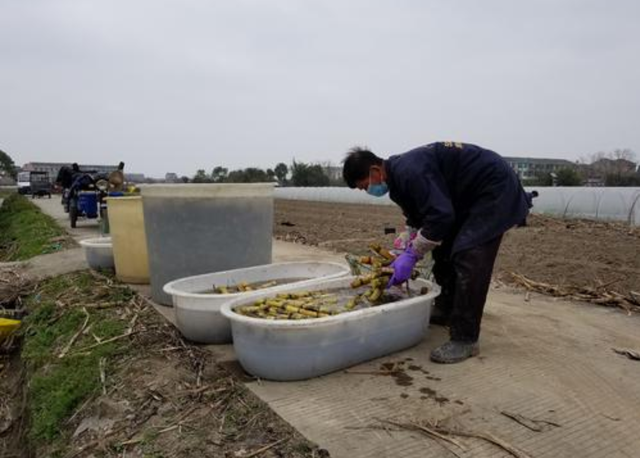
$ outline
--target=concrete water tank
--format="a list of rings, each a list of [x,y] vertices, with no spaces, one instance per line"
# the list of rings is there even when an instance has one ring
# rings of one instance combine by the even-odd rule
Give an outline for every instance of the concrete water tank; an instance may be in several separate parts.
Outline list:
[[[150,185],[142,188],[144,218],[148,252],[150,280],[153,300],[164,305],[171,305],[173,299],[163,291],[164,284],[177,279],[200,274],[222,271],[271,263],[272,254],[273,200],[273,184],[269,183],[251,184],[190,184]]]

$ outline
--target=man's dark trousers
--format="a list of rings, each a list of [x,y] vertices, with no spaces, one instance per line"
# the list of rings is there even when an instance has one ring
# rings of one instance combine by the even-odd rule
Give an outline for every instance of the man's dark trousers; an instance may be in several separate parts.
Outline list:
[[[481,321],[495,261],[502,239],[501,235],[483,244],[451,255],[452,242],[445,242],[433,251],[434,265],[433,271],[435,279],[442,289],[441,295],[435,300],[435,306],[441,314],[449,317],[451,340],[458,341],[476,342],[479,337]]]

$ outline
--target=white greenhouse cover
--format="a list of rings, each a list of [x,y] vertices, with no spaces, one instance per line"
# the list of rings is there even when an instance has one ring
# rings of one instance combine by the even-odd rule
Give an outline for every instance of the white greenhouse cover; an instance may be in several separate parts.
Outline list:
[[[612,220],[623,221],[640,226],[640,188],[636,187],[531,187],[527,191],[538,190],[539,196],[534,201],[533,212],[567,217],[575,217],[602,220]],[[394,205],[387,195],[380,198],[369,196],[366,192],[342,187],[284,187],[275,189],[275,197],[282,199],[380,205]]]

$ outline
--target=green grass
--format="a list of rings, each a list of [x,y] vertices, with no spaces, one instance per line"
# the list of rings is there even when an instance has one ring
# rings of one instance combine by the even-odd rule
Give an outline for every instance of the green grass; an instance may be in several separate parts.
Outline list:
[[[62,245],[59,240],[54,242],[52,239],[65,235],[63,229],[58,226],[54,219],[44,214],[24,196],[14,193],[7,198],[0,209],[0,261],[16,261],[25,260],[41,254],[49,253],[60,249]]]
[[[128,341],[124,339],[86,350],[97,342],[92,335],[102,340],[121,335],[127,330],[128,322],[117,315],[117,307],[102,309],[88,308],[90,332],[77,338],[65,356],[58,356],[81,328],[87,316],[83,309],[83,304],[124,302],[135,294],[127,288],[117,285],[107,288],[86,271],[54,278],[43,283],[37,292],[27,298],[26,304],[30,314],[25,318],[22,329],[23,341],[21,356],[30,376],[28,389],[29,439],[34,446],[54,445],[61,436],[61,426],[87,398],[101,390],[99,362],[104,357],[108,367],[110,359],[128,351]]]
[[[0,189],[0,199],[5,199],[11,195],[17,193],[17,190],[15,189]]]

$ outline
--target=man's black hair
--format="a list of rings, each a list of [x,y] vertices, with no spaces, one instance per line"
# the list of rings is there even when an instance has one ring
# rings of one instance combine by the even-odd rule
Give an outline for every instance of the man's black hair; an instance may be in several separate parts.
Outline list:
[[[349,150],[343,162],[343,179],[350,188],[356,188],[356,182],[368,177],[370,172],[370,167],[374,165],[382,165],[383,160],[368,149],[360,147],[354,147]]]

